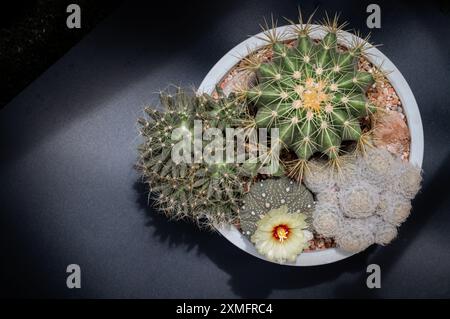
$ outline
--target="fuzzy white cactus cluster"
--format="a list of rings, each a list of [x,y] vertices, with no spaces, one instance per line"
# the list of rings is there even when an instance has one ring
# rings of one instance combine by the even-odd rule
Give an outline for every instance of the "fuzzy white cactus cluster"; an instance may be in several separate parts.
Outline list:
[[[339,173],[316,159],[304,174],[304,183],[310,190],[316,193],[317,202],[313,216],[313,225],[317,233],[329,237],[334,237],[338,247],[351,252],[360,252],[375,243],[385,245],[391,242],[397,235],[397,227],[401,225],[410,214],[411,206],[411,201],[420,189],[421,177],[421,170],[409,163],[404,162],[399,158],[395,157],[385,149],[373,148],[368,151],[366,156],[352,157],[348,156],[343,161],[342,166]]]

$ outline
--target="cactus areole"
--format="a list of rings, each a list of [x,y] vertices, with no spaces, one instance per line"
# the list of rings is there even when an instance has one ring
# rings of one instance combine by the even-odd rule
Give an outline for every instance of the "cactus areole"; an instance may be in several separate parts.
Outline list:
[[[310,38],[307,26],[298,31],[299,35],[297,41],[290,43],[281,42],[276,36],[268,36],[273,55],[271,61],[256,65],[258,84],[247,91],[247,98],[257,107],[256,122],[257,127],[279,128],[281,141],[301,159],[307,160],[316,152],[320,152],[332,159],[338,157],[342,141],[358,141],[362,134],[359,120],[374,112],[376,108],[366,100],[365,91],[375,82],[371,73],[357,70],[358,59],[363,55],[365,42],[356,44],[344,50],[338,44],[338,27],[330,26],[324,38],[317,43]]]

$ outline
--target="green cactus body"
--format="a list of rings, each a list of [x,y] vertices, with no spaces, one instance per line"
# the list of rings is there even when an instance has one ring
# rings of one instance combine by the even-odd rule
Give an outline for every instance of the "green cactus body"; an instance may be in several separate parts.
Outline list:
[[[358,45],[345,51],[338,48],[336,29],[331,28],[323,40],[316,44],[306,32],[300,32],[296,45],[292,46],[276,40],[272,42],[273,57],[271,62],[260,64],[257,69],[258,85],[248,90],[247,95],[248,99],[255,104],[258,110],[256,116],[256,123],[258,127],[279,128],[280,138],[287,147],[295,152],[299,159],[307,160],[316,152],[324,153],[332,160],[339,155],[342,140],[358,141],[362,135],[359,119],[366,116],[375,111],[375,107],[366,100],[365,93],[367,89],[374,81],[371,73],[357,70],[358,59],[362,54],[362,45]]]
[[[167,216],[176,219],[190,219],[207,226],[224,223],[233,223],[237,217],[236,212],[239,200],[244,191],[245,182],[241,175],[241,171],[238,165],[233,163],[221,163],[209,164],[204,161],[197,163],[174,162],[171,155],[172,149],[177,141],[173,140],[172,129],[181,128],[193,132],[194,121],[201,120],[204,128],[215,127],[222,130],[227,127],[235,127],[239,125],[239,120],[245,117],[245,107],[235,103],[233,99],[224,98],[214,99],[207,95],[198,96],[179,90],[173,96],[166,93],[160,93],[160,102],[165,109],[163,112],[148,108],[144,110],[150,118],[139,119],[141,133],[145,142],[139,147],[140,157],[138,166],[142,172],[144,181],[148,184],[158,206]],[[197,149],[192,138],[189,142],[195,153]]]
[[[257,182],[251,188],[249,193],[245,194],[242,200],[243,204],[239,211],[240,223],[243,234],[250,238],[255,232],[257,222],[265,216],[270,210],[286,205],[289,213],[303,213],[310,219],[314,206],[314,202],[313,195],[301,184],[293,181],[285,177],[281,178],[273,178]]]

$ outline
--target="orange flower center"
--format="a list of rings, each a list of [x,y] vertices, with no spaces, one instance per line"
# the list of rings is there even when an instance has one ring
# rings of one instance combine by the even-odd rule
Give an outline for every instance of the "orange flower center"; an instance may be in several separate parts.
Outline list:
[[[288,226],[283,224],[284,225],[278,225],[273,228],[273,237],[277,240],[281,242],[282,242],[287,239],[288,239],[288,237],[290,230]]]

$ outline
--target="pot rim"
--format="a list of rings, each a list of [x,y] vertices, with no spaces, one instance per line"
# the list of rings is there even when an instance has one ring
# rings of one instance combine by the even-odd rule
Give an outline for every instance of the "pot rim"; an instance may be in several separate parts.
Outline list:
[[[405,113],[410,133],[411,140],[409,161],[421,168],[422,164],[424,151],[424,143],[423,128],[419,108],[412,92],[404,77],[392,62],[379,50],[371,45],[366,51],[365,57],[373,64],[382,71],[386,71],[386,77],[395,90],[397,94],[402,102],[404,113]],[[211,69],[205,77],[197,90],[198,93],[206,93],[211,94],[214,90],[217,84],[227,75],[229,71],[247,55],[267,45],[267,43],[264,39],[264,31],[240,43],[223,56]],[[332,263],[349,257],[355,254],[336,248],[329,248],[327,249],[301,253],[297,258],[296,262],[292,263],[284,263],[281,265],[298,266],[311,266]],[[240,233],[236,227],[229,225],[227,226],[217,226],[216,229],[227,239],[236,246],[248,253],[254,256],[269,262],[277,263],[266,258],[258,253],[253,245],[247,238]],[[280,40],[289,40],[297,38],[292,25],[284,25],[276,28],[276,32],[280,35]],[[342,44],[352,43],[354,41],[365,41],[352,33],[344,31],[340,31],[338,35],[338,42]],[[322,39],[327,32],[325,27],[313,24],[310,36],[315,39]]]

